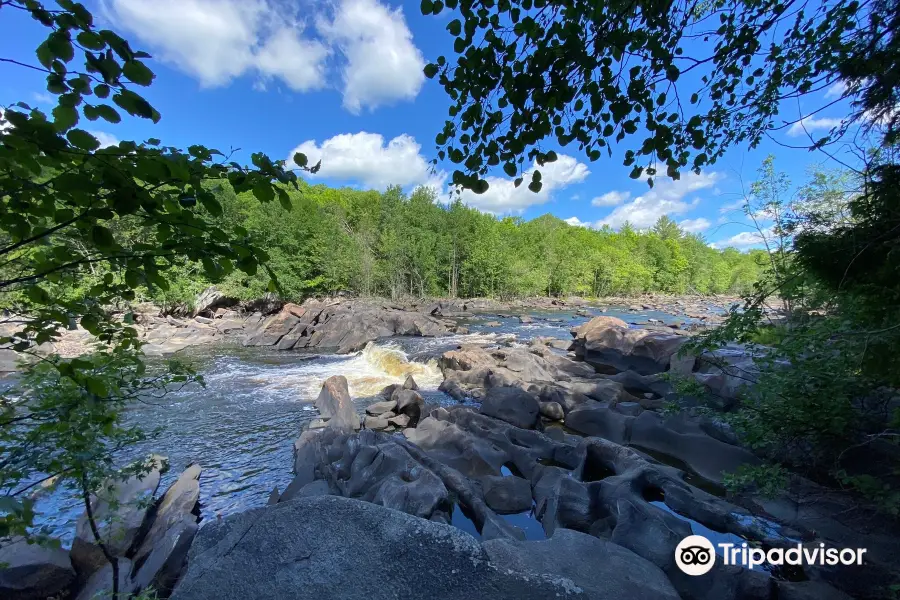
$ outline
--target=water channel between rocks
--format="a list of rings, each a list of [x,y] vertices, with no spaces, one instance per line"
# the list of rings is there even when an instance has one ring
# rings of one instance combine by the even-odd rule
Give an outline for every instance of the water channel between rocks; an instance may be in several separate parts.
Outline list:
[[[401,382],[412,373],[428,403],[453,405],[457,402],[436,389],[443,380],[435,360],[444,352],[464,343],[498,343],[511,340],[524,343],[541,335],[570,340],[569,328],[585,323],[590,317],[567,311],[522,311],[535,318],[535,323],[521,324],[517,317],[487,314],[460,321],[471,333],[435,338],[394,338],[369,345],[364,351],[349,355],[320,355],[227,345],[188,347],[177,355],[202,373],[207,387],[191,386],[158,400],[136,403],[128,409],[126,419],[148,431],[159,428],[159,435],[129,450],[130,458],[155,452],[169,458],[170,470],[164,477],[160,489],[164,489],[190,462],[202,464],[201,495],[201,518],[207,520],[264,505],[273,487],[284,489],[291,479],[292,445],[306,423],[319,415],[313,404],[324,380],[333,375],[347,376],[352,397],[361,413],[385,385]],[[68,546],[74,534],[74,523],[84,508],[77,495],[65,489],[44,493],[38,500],[39,521]],[[687,320],[656,311],[634,312],[612,309],[604,314],[639,323],[653,318],[666,323]],[[544,532],[532,513],[525,513],[503,517],[526,532],[527,539],[543,539]],[[461,510],[454,509],[453,524],[478,535]],[[488,327],[485,322],[498,321],[500,326]]]

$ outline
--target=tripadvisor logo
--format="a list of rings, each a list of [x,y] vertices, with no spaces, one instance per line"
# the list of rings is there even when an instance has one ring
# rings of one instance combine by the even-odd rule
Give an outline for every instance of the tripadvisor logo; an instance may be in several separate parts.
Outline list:
[[[720,557],[725,565],[741,565],[751,570],[762,565],[780,566],[787,565],[799,566],[804,565],[861,565],[863,555],[867,550],[863,548],[826,548],[824,543],[811,547],[805,547],[801,544],[788,548],[772,548],[768,550],[749,546],[746,542],[738,546],[732,543],[718,543]],[[675,547],[675,563],[683,573],[694,576],[703,575],[712,569],[717,559],[716,548],[705,536],[692,535],[685,538]]]

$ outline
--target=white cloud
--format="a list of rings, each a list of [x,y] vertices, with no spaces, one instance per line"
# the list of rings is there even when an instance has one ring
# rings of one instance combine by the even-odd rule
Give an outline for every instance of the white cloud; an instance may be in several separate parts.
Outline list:
[[[4,131],[11,128],[13,126],[4,118],[5,114],[4,110],[0,107],[0,132]]]
[[[723,214],[736,210],[743,209],[745,202],[746,201],[742,198],[729,203],[725,204],[719,208],[719,212]]]
[[[35,101],[40,104],[51,105],[51,104],[55,105],[57,101],[56,97],[44,92],[36,92],[32,94]]]
[[[661,215],[680,215],[688,212],[700,202],[699,197],[690,202],[684,201],[684,197],[699,190],[711,187],[722,177],[718,172],[700,173],[687,172],[678,181],[665,177],[654,178],[654,187],[632,201],[616,208],[606,217],[597,222],[597,226],[608,225],[612,227],[621,227],[627,220],[634,228],[643,229],[651,227]]]
[[[119,145],[120,140],[113,135],[102,131],[88,130],[88,132],[97,139],[100,143],[100,147],[103,148],[110,146]]]
[[[338,9],[333,21],[319,20],[318,27],[323,36],[341,50],[348,61],[343,68],[344,96],[344,107],[356,115],[365,107],[373,108],[381,105],[390,104],[399,99],[414,99],[424,83],[423,69],[425,65],[422,53],[413,43],[412,34],[407,26],[401,9],[392,10],[374,0],[344,0]]]
[[[787,132],[787,136],[794,137],[804,136],[819,130],[827,131],[839,126],[842,124],[842,120],[833,118],[822,118],[818,119],[814,117],[806,117],[792,124]]]
[[[699,217],[701,218],[683,220],[678,223],[679,227],[686,232],[691,233],[698,233],[707,229],[711,226],[711,222],[705,218]]]
[[[433,176],[430,172],[430,165],[420,153],[421,146],[410,136],[405,134],[397,136],[386,143],[382,134],[361,132],[354,134],[341,134],[328,139],[319,145],[315,140],[307,140],[292,150],[287,160],[289,165],[293,165],[293,155],[300,151],[308,157],[310,166],[321,160],[321,169],[314,177],[324,177],[337,180],[354,181],[365,186],[381,190],[393,184],[405,187],[417,185],[433,185],[440,187],[444,175]]]
[[[484,211],[496,214],[520,213],[530,206],[543,204],[550,200],[553,192],[564,188],[570,185],[584,181],[590,173],[586,165],[567,155],[560,154],[555,162],[548,163],[541,167],[534,166],[523,174],[524,182],[516,189],[512,180],[496,177],[486,177],[490,188],[483,194],[476,194],[468,190],[461,191],[462,202]],[[542,186],[541,192],[533,193],[527,188],[536,167],[541,172]]]
[[[760,232],[756,231],[739,233],[723,240],[710,244],[711,247],[721,249],[729,247],[742,248],[746,248],[763,245],[764,239]],[[762,230],[766,237],[771,235],[771,229]]]
[[[333,66],[340,69],[343,85],[344,106],[353,113],[402,100],[415,98],[424,82],[424,57],[414,43],[401,8],[392,9],[376,0],[339,0],[334,6],[323,3],[316,5],[330,11],[315,18],[315,29],[305,27],[313,18],[300,19],[301,3],[294,0],[104,0],[105,14],[114,22],[148,45],[163,61],[194,77],[205,87],[223,86],[239,76],[254,76],[253,89],[265,90],[267,80],[279,80],[295,91],[302,92],[328,87],[330,59],[337,56]]]
[[[596,207],[606,207],[617,206],[629,199],[631,195],[630,192],[612,191],[592,199],[591,204]]]
[[[572,226],[585,227],[590,227],[592,223],[583,221],[574,216],[564,220],[568,224]]]
[[[849,87],[844,82],[839,80],[832,84],[826,91],[824,95],[825,99],[834,99],[842,97],[845,93]]]

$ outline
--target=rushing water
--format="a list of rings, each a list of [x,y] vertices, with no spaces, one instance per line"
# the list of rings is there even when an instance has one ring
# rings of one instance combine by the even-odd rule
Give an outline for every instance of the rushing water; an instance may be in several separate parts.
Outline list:
[[[442,379],[435,357],[463,343],[525,342],[539,335],[570,339],[569,329],[585,322],[590,318],[560,311],[527,311],[537,322],[522,325],[516,316],[478,315],[461,323],[470,328],[470,334],[431,338],[397,338],[372,344],[361,352],[349,355],[318,355],[225,345],[190,347],[178,354],[203,374],[207,387],[193,385],[151,403],[136,403],[128,410],[126,418],[148,430],[160,428],[159,435],[129,450],[132,458],[155,452],[168,457],[171,469],[163,478],[162,490],[191,462],[202,465],[201,492],[201,516],[206,520],[264,504],[275,485],[282,489],[291,481],[292,445],[306,423],[319,415],[313,404],[324,380],[333,375],[344,375],[348,380],[350,392],[361,412],[387,384],[403,382],[407,375],[413,375],[429,403],[456,403],[437,389]],[[65,490],[44,493],[37,506],[41,521],[66,543],[72,540],[75,521],[84,508],[75,494]],[[653,318],[670,323],[676,318],[657,312],[635,313],[612,310],[604,314],[638,322]],[[500,321],[500,327],[486,327],[488,321]]]

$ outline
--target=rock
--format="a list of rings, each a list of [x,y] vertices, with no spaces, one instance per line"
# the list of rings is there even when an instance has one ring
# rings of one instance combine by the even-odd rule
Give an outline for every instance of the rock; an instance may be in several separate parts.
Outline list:
[[[211,324],[214,322],[213,319],[201,316],[200,317],[199,315],[194,317],[194,321],[201,324]]]
[[[325,381],[321,391],[314,404],[323,418],[327,419],[328,428],[358,430],[360,426],[360,421],[349,393],[347,379],[343,376],[332,376]]]
[[[194,515],[189,514],[182,517],[180,521],[170,525],[161,536],[157,536],[153,545],[141,559],[135,558],[136,572],[132,577],[132,587],[136,592],[151,586],[161,596],[165,598],[174,586],[184,569],[188,552],[199,528]]]
[[[488,476],[481,479],[482,487],[486,504],[493,510],[500,514],[518,513],[530,510],[532,506],[531,484],[529,480],[513,476]]]
[[[550,539],[538,541],[518,542],[507,540],[493,540],[484,542],[483,546],[492,563],[503,569],[532,573],[535,580],[568,581],[570,586],[579,588],[588,598],[616,600],[680,600],[679,595],[661,570],[653,564],[621,546],[579,532],[560,528]]]
[[[397,402],[394,400],[386,400],[383,402],[375,402],[366,407],[366,413],[375,416],[390,412],[397,408]]]
[[[537,424],[540,407],[536,397],[518,388],[508,387],[499,387],[488,390],[481,407],[481,413],[507,422],[515,426],[525,429],[533,429]]]
[[[600,316],[571,331],[575,339],[573,346],[577,355],[603,373],[613,374],[623,371],[632,370],[641,375],[648,375],[662,372],[667,369],[671,358],[686,340],[684,336],[644,329],[631,329],[622,321],[612,317]]]
[[[396,402],[396,411],[398,415],[402,413],[409,417],[409,426],[413,427],[418,423],[425,405],[423,397],[415,390],[401,388],[394,391],[391,399]]]
[[[199,464],[192,464],[183,472],[162,497],[157,507],[153,521],[140,547],[133,557],[135,563],[140,565],[151,552],[155,552],[162,544],[164,538],[172,538],[174,534],[168,531],[173,528],[184,529],[184,521],[197,523],[197,516],[193,513],[197,512],[200,493],[199,480],[202,470]]]
[[[223,295],[215,286],[210,286],[201,292],[196,298],[194,302],[194,309],[191,315],[195,317],[207,311],[212,311],[219,307],[234,305],[236,301]]]
[[[310,430],[314,430],[321,429],[327,427],[327,421],[323,419],[315,419],[310,421],[307,428]]]
[[[340,354],[361,350],[367,344],[380,338],[398,335],[423,336],[434,336],[450,333],[445,324],[433,316],[363,300],[329,300],[323,301],[311,299],[300,305],[285,305],[281,312],[262,323],[245,341],[245,345],[256,346],[275,346],[281,350],[308,348],[335,350]]]
[[[565,413],[562,406],[558,402],[554,402],[540,402],[539,406],[540,414],[545,417],[552,420],[559,421],[565,419]]]
[[[112,593],[113,589],[113,567],[108,563],[91,575],[74,600],[115,600]],[[129,578],[132,566],[131,560],[119,557],[118,561],[119,577],[119,598],[126,597],[135,588]]]
[[[76,575],[71,563],[68,552],[59,548],[51,548],[29,543],[22,539],[0,542],[0,565],[7,565],[0,569],[0,596],[8,600],[41,600],[50,597],[64,594],[74,582]]]
[[[415,391],[419,391],[419,387],[415,381],[412,375],[408,375],[405,380],[403,385],[403,389],[413,390]]]
[[[161,471],[165,458],[155,455],[150,460],[152,464],[151,471],[142,478],[133,477],[123,482],[115,482],[109,487],[104,487],[102,493],[92,499],[92,508],[98,529],[110,552],[115,556],[126,556],[140,540],[150,500],[155,494],[159,484]],[[93,573],[108,562],[98,546],[93,543],[95,539],[85,513],[79,517],[76,526],[76,536],[70,553],[73,565],[82,577]]]
[[[534,322],[534,320],[531,316],[525,315],[523,315],[518,317],[520,323],[525,324],[530,324]]]
[[[364,502],[330,496],[299,499],[230,516],[201,530],[190,554],[186,574],[172,595],[172,600],[243,600],[247,598],[278,598],[305,599],[340,598],[350,600],[391,597],[410,599],[448,600],[462,598],[490,598],[494,600],[543,600],[556,597],[577,598],[586,596],[575,591],[568,582],[539,577],[509,568],[494,568],[482,545],[469,535],[447,525],[420,519]],[[397,557],[403,557],[403,568],[384,568],[396,564]]]
[[[280,494],[278,486],[274,487],[267,500],[267,505],[275,504],[279,501],[281,494]]]
[[[488,321],[484,323],[485,328],[486,327],[496,328],[502,326],[502,323],[498,321]]]
[[[387,418],[380,415],[376,416],[371,415],[367,415],[364,420],[363,424],[366,429],[381,431],[387,429],[390,424]]]
[[[400,415],[387,419],[389,423],[399,428],[406,428],[411,421],[410,417],[406,414],[400,414]]]

